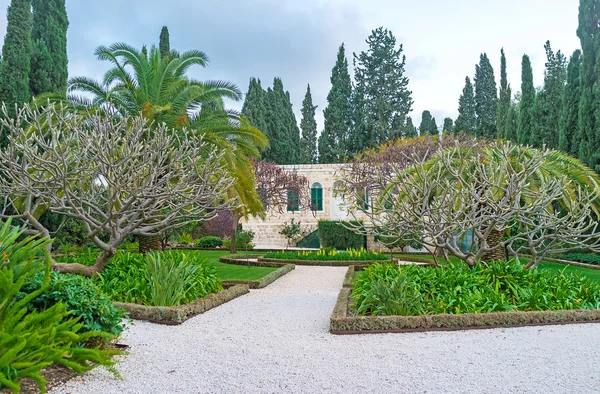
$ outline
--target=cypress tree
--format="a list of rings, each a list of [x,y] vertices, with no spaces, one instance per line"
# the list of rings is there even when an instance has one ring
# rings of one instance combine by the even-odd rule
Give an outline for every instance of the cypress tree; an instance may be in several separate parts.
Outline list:
[[[521,98],[519,106],[518,133],[518,143],[523,144],[530,144],[535,146],[539,146],[539,139],[535,132],[534,116],[536,93],[533,81],[533,74],[530,60],[527,55],[523,55],[522,62]]]
[[[349,153],[349,135],[351,124],[351,102],[352,88],[344,44],[342,44],[338,51],[337,58],[330,77],[331,87],[327,97],[327,105],[324,111],[324,128],[319,139],[319,159],[321,163],[332,163],[341,162]]]
[[[559,149],[572,155],[577,156],[582,137],[579,132],[578,125],[579,103],[581,96],[580,78],[581,56],[581,50],[576,50],[572,55],[569,62],[567,70],[567,82],[564,90],[563,103],[560,120],[559,137]]]
[[[422,113],[422,119],[419,128],[419,133],[422,137],[424,135],[435,134],[435,133],[432,128],[432,121],[435,121],[434,120],[429,110],[424,110]]]
[[[437,123],[434,117],[432,117],[429,130],[430,134],[434,135],[438,135],[439,133]]]
[[[412,138],[417,136],[418,132],[416,126],[414,126],[412,119],[409,115],[406,119],[405,128],[405,136],[408,138]]]
[[[31,54],[32,50],[31,39],[32,21],[31,4],[31,0],[12,0],[7,12],[7,30],[2,49],[2,64],[0,70],[0,100],[7,105],[8,112],[11,117],[15,115],[15,104],[21,105],[30,101],[31,97],[29,86],[29,77],[31,66]],[[0,144],[7,143],[4,139],[0,137]]]
[[[283,84],[280,78],[275,78],[273,84],[273,89],[269,88],[266,95],[267,113],[267,135],[270,141],[270,149],[266,151],[263,158],[278,164],[297,164],[299,160],[299,143],[300,138],[299,131],[290,99],[289,92],[284,91]]]
[[[302,118],[300,124],[301,134],[302,132],[300,143],[300,164],[311,164],[317,162],[317,142],[316,138],[317,132],[317,124],[315,118],[315,113],[317,106],[313,105],[310,89],[310,85],[308,85],[306,94],[302,104]]]
[[[454,124],[452,118],[448,117],[444,119],[443,129],[443,133],[444,132],[452,133],[454,130]]]
[[[354,54],[355,75],[357,96],[354,104],[361,115],[354,114],[355,122],[353,132],[359,135],[355,140],[360,145],[354,146],[355,151],[359,152],[367,148],[387,141],[395,118],[399,116],[403,124],[405,118],[412,108],[413,101],[408,86],[409,80],[405,74],[406,58],[403,54],[403,45],[396,46],[396,39],[390,31],[381,27],[374,30],[366,41],[369,46],[368,50],[362,52],[358,55]],[[364,120],[356,122],[359,116]]]
[[[497,108],[498,95],[493,69],[486,53],[480,54],[480,62],[476,67],[476,71],[474,80],[475,84],[475,106],[476,118],[476,135],[492,139],[496,136],[497,127],[496,122],[498,106]]]
[[[510,105],[505,124],[504,138],[511,141],[516,142],[518,141],[518,117],[519,119],[518,110],[518,105],[515,103],[511,103]]]
[[[170,41],[169,32],[167,26],[163,26],[161,30],[160,36],[159,39],[159,49],[161,57],[162,58],[164,58],[170,54],[171,50],[170,45]]]
[[[469,77],[465,77],[465,86],[459,99],[458,116],[455,123],[454,130],[458,132],[463,132],[468,134],[475,135],[476,122],[475,105],[474,89]]]
[[[501,76],[497,116],[497,129],[496,138],[506,138],[505,132],[507,119],[511,104],[511,98],[512,94],[510,85],[508,84],[506,68],[506,57],[503,49],[501,49]]]
[[[69,24],[64,0],[32,0],[33,15],[32,42],[33,49],[31,57],[30,89],[33,96],[49,92],[65,94],[68,76],[67,37],[67,31]]]
[[[600,148],[600,120],[597,113],[600,106],[599,94],[597,86],[598,80],[598,67],[597,58],[600,54],[600,45],[598,41],[600,36],[600,29],[597,24],[600,19],[600,7],[595,0],[581,0],[579,10],[579,25],[576,33],[580,39],[583,52],[583,58],[580,70],[581,92],[581,98],[579,106],[578,127],[578,134],[581,138],[578,149],[578,155],[581,160],[597,171],[600,169],[598,155]]]
[[[251,125],[259,129],[269,137],[266,133],[268,133],[267,126],[267,116],[266,93],[262,87],[260,79],[252,78],[250,80],[249,86],[241,112],[249,121]]]

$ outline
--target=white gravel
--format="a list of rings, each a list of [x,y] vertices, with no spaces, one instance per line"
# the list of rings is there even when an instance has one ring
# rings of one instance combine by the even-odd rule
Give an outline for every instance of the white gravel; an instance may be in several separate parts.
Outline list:
[[[131,346],[131,353],[117,366],[124,379],[119,381],[101,367],[73,380],[52,393],[330,393],[456,393],[472,392],[495,393],[503,392],[588,393],[600,391],[600,324],[553,326],[448,332],[335,336],[328,333],[328,322],[346,269],[337,267],[299,267],[264,289],[256,290],[177,326],[165,326],[138,321],[129,328],[122,342]]]

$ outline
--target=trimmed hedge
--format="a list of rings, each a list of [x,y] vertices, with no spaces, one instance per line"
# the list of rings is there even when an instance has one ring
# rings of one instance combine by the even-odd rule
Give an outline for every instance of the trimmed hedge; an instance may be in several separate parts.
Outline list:
[[[219,238],[214,236],[207,236],[202,238],[196,243],[197,247],[202,248],[215,248],[219,247],[223,245],[223,241]]]
[[[318,222],[318,230],[321,248],[332,248],[340,250],[355,249],[366,248],[366,236],[364,235],[357,234],[344,227],[341,221],[330,221],[322,220]],[[356,221],[350,221],[349,224],[358,225],[362,225],[362,222]]]

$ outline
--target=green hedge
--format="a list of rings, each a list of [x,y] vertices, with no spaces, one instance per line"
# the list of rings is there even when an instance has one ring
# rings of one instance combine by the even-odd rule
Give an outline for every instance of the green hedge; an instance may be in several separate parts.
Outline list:
[[[568,254],[556,256],[557,258],[565,260],[572,261],[589,264],[600,265],[600,255],[584,253],[568,253]]]
[[[366,248],[366,236],[364,235],[357,234],[344,227],[341,221],[330,221],[322,220],[318,222],[318,229],[321,248],[332,248],[340,250],[357,249]],[[362,222],[355,221],[347,222],[347,223],[355,225],[362,225]]]

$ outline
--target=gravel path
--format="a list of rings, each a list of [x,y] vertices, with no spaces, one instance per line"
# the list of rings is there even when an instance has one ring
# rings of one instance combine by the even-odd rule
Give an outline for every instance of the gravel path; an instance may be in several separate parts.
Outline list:
[[[291,393],[344,393],[503,392],[588,393],[600,391],[600,324],[554,326],[451,332],[335,336],[328,333],[328,322],[346,269],[337,267],[298,267],[263,290],[256,290],[177,326],[165,326],[139,322],[130,327],[123,341],[131,346],[131,353],[117,366],[124,380],[117,380],[101,367],[73,380],[52,393]]]

